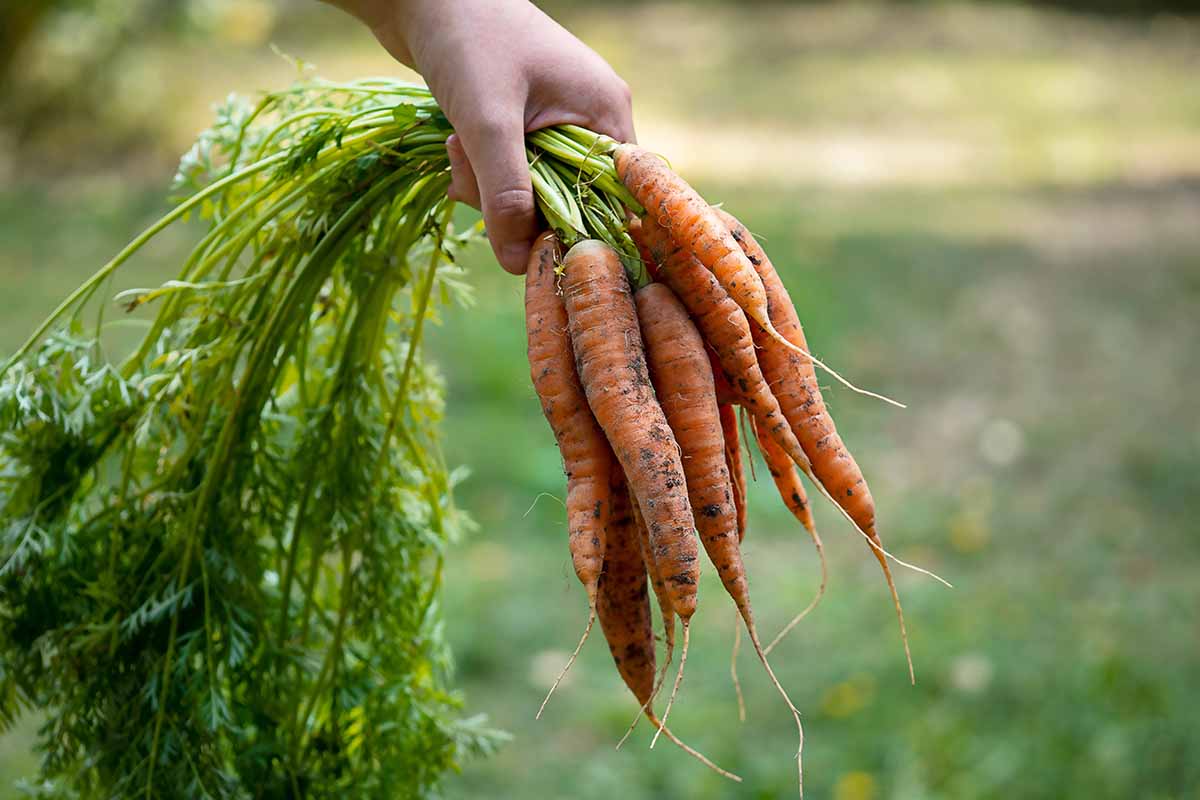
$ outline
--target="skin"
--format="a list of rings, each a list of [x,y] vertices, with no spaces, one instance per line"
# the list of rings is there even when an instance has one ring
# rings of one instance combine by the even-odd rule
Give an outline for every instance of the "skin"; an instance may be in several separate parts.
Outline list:
[[[534,237],[539,232],[525,151],[524,134],[555,124],[574,123],[623,141],[635,141],[630,89],[605,60],[526,0],[327,0],[362,19],[392,56],[421,74],[457,132],[448,143],[452,172],[451,198],[481,208],[493,250],[502,267],[513,274],[523,274]]]

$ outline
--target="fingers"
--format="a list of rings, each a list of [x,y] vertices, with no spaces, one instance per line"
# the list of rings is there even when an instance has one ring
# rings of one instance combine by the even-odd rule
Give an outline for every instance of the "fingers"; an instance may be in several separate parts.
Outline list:
[[[447,193],[451,200],[464,203],[477,209],[481,208],[479,189],[477,179],[457,134],[452,134],[448,139],[446,144],[451,168],[451,184]]]
[[[451,189],[462,196],[465,202],[471,201],[470,188],[463,183],[473,183],[478,187],[474,195],[480,202],[488,235],[497,259],[504,269],[513,274],[523,274],[532,242],[537,232],[534,200],[525,152],[524,125],[518,108],[515,115],[485,117],[459,128],[458,135],[466,159],[458,165],[461,177]],[[475,181],[469,181],[467,170],[473,170]]]
[[[605,122],[605,127],[609,128],[608,135],[622,142],[637,143],[633,122],[632,93],[627,83],[614,75],[614,90],[615,96],[612,102],[605,107],[608,118]]]

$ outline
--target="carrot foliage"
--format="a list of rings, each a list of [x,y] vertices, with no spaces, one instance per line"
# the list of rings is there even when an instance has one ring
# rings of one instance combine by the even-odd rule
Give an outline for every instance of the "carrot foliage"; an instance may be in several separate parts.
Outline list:
[[[0,387],[0,722],[9,726],[26,708],[41,710],[42,796],[135,797],[396,797],[421,795],[470,753],[487,752],[504,736],[461,714],[437,607],[446,546],[471,525],[452,500],[458,473],[445,465],[438,447],[443,381],[421,352],[422,332],[447,304],[470,305],[471,292],[453,258],[480,228],[455,229],[445,192],[449,179],[444,143],[452,129],[425,90],[380,80],[335,85],[318,81],[264,97],[257,106],[232,98],[182,161],[175,183],[177,206],[73,293],[4,366]],[[120,309],[153,311],[148,319],[105,320],[113,274],[158,231],[186,217],[203,224],[194,247],[172,281],[115,295]],[[133,345],[117,335],[136,323],[147,327]]]

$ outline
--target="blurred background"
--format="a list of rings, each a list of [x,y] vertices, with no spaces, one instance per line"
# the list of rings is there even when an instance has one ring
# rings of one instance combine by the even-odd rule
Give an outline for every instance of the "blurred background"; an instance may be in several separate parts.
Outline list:
[[[634,89],[639,137],[759,234],[791,290],[816,352],[859,382],[909,403],[902,412],[831,386],[828,401],[874,488],[886,545],[954,582],[953,591],[903,569],[898,574],[918,673],[911,688],[885,586],[865,546],[828,506],[816,507],[833,570],[827,598],[772,658],[806,720],[805,778],[811,798],[1200,798],[1200,534],[1195,514],[1200,493],[1200,79],[1200,18],[1186,15],[1192,3],[1080,0],[1053,4],[550,4],[547,9],[612,62]],[[673,729],[747,782],[726,784],[666,744],[649,752],[646,726],[618,753],[612,747],[636,712],[597,634],[539,723],[532,714],[579,635],[587,609],[567,559],[559,457],[527,380],[520,282],[500,272],[482,246],[469,255],[480,305],[448,315],[431,342],[449,379],[448,457],[473,469],[458,498],[481,526],[451,554],[444,613],[467,709],[515,735],[500,753],[448,779],[447,798],[769,798],[794,796],[793,722],[744,647],[740,662],[749,719],[740,724],[728,674],[734,610],[709,574]],[[11,350],[69,289],[161,213],[174,163],[226,93],[283,87],[297,72],[271,45],[335,78],[402,72],[354,21],[309,0],[62,0],[4,4],[0,27],[0,353]],[[760,628],[770,635],[808,601],[820,575],[812,550],[759,470],[745,550]],[[0,739],[0,799],[36,768],[33,717]],[[127,269],[124,285],[169,278],[191,234],[176,230]]]

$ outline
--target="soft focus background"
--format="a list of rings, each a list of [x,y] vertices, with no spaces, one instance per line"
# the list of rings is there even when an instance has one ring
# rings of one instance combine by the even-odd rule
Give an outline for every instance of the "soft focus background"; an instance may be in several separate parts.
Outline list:
[[[553,13],[612,62],[634,88],[639,136],[761,236],[791,290],[816,351],[859,382],[910,403],[902,412],[831,387],[830,405],[873,485],[888,546],[954,581],[955,590],[899,570],[919,681],[910,688],[886,588],[865,546],[828,506],[816,506],[833,569],[828,598],[772,658],[806,719],[806,784],[812,798],[1200,798],[1200,531],[1195,514],[1200,493],[1200,19],[1178,15],[1188,6],[1112,0],[1037,8],[1005,4],[866,5],[552,5]],[[611,748],[636,712],[597,634],[539,723],[532,714],[582,628],[586,606],[566,555],[560,462],[527,380],[520,282],[500,272],[482,247],[469,259],[481,299],[475,311],[450,314],[432,341],[451,385],[446,439],[450,458],[474,470],[459,496],[481,527],[451,555],[444,610],[467,706],[516,736],[498,755],[448,780],[447,797],[532,798],[793,797],[793,722],[744,647],[740,663],[749,719],[740,725],[728,675],[734,611],[715,580],[704,584],[687,676],[671,727],[747,782],[727,785],[665,743],[650,753],[645,725],[620,753]],[[305,0],[70,0],[5,5],[0,21],[0,354],[12,349],[57,300],[162,211],[173,163],[227,92],[284,86],[296,72],[269,44],[339,78],[399,71],[362,28],[336,11]],[[771,634],[808,600],[819,577],[814,554],[759,472],[745,551],[761,627]],[[33,718],[0,739],[0,798],[35,767]],[[173,276],[187,233],[169,234],[118,281],[131,287]]]

